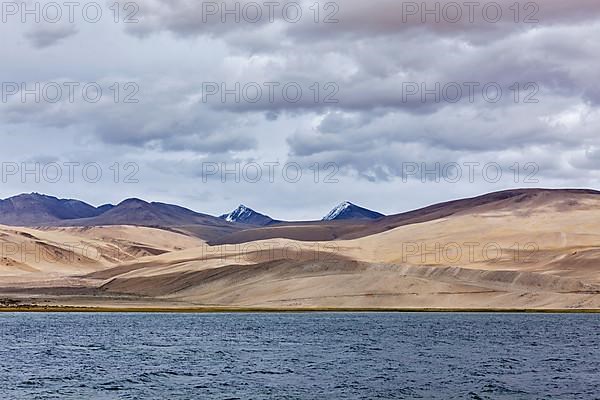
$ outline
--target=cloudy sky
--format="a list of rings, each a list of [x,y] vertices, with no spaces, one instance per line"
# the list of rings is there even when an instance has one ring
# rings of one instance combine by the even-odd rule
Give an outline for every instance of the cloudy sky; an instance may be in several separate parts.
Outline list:
[[[132,197],[180,204],[201,212],[221,214],[242,203],[280,219],[317,219],[344,199],[384,213],[395,213],[440,201],[514,187],[600,187],[600,3],[596,0],[565,0],[473,2],[403,2],[395,0],[291,1],[269,2],[202,2],[198,0],[150,0],[117,3],[101,0],[68,7],[61,2],[2,2],[2,42],[0,122],[1,198],[32,190],[57,196],[78,198],[96,205]]]

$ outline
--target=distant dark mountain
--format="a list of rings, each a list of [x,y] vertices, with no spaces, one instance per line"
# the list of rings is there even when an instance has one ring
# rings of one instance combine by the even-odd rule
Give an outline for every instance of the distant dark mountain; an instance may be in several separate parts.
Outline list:
[[[252,225],[261,226],[265,226],[271,223],[276,222],[273,219],[263,214],[257,212],[243,205],[240,205],[234,210],[230,213],[220,216],[220,218],[228,222],[232,222]]]
[[[110,210],[114,208],[115,206],[111,204],[107,204],[103,205],[96,208],[103,213]]]
[[[171,227],[169,226],[201,225],[224,226],[229,224],[216,217],[204,214],[198,213],[183,207],[162,203],[154,202],[150,203],[143,200],[133,198],[128,199],[113,207],[105,207],[109,209],[101,214],[95,217],[69,221],[69,226],[74,224],[86,226],[93,225],[131,225]]]
[[[358,206],[349,202],[343,202],[328,213],[321,221],[349,220],[362,219],[377,219],[385,216],[380,213]]]
[[[69,199],[59,199],[55,197],[43,195],[36,193],[23,194],[2,200],[0,200],[0,224],[9,225],[40,225],[54,223],[60,221],[95,217],[100,215],[107,210],[97,208],[81,201]]]
[[[193,211],[179,206],[161,203],[151,203],[138,199],[128,199],[115,206],[108,204],[96,207],[77,200],[63,199],[34,193],[20,195],[0,201],[0,224],[16,226],[90,226],[127,225],[159,227],[192,235],[209,240],[244,229],[244,225],[227,222],[213,216],[197,213]]]
[[[216,217],[195,212],[183,207],[162,203],[154,202],[150,203],[139,199],[128,199],[115,206],[101,206],[108,210],[95,217],[61,221],[53,223],[54,226],[98,226],[125,225],[157,227],[198,237],[208,241],[214,240],[219,237],[244,229],[244,225],[226,222]]]

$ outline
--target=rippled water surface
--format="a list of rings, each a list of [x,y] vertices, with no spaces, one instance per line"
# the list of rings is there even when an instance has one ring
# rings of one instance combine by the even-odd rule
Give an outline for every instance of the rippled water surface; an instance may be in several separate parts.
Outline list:
[[[581,399],[600,398],[600,315],[584,314],[353,314],[0,314],[0,399],[213,399],[226,399],[437,398],[441,399],[466,398],[536,399],[540,398]]]

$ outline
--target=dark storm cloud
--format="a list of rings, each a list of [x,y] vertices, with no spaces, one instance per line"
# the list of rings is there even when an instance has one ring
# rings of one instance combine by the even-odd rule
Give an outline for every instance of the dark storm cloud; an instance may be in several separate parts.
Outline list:
[[[171,87],[165,89],[149,81],[143,81],[139,84],[140,88],[134,103],[115,102],[113,93],[106,89],[114,83],[106,78],[97,83],[103,90],[103,95],[98,102],[92,102],[76,96],[74,102],[70,101],[68,94],[64,93],[59,102],[48,102],[42,93],[38,102],[31,94],[23,102],[20,93],[7,97],[8,101],[1,107],[0,118],[5,122],[12,124],[33,124],[40,128],[64,128],[74,127],[96,137],[105,143],[138,147],[148,146],[166,151],[193,151],[201,153],[219,153],[253,149],[257,142],[248,134],[243,131],[248,128],[248,118],[234,114],[210,110],[188,96],[181,97],[183,91],[176,91]],[[55,80],[62,88],[63,82],[76,82],[76,79],[63,81]],[[28,82],[26,87],[30,89],[36,87],[34,82]],[[44,88],[49,82],[42,82],[39,87]]]
[[[241,101],[231,96],[221,98],[222,90],[207,98],[207,104],[217,110],[222,109],[241,112],[312,112],[327,112],[333,109],[352,111],[368,111],[377,113],[381,109],[401,110],[417,114],[433,114],[446,107],[453,106],[454,85],[460,89],[458,107],[467,103],[477,103],[483,108],[499,108],[511,106],[517,93],[522,103],[530,93],[534,100],[551,103],[554,97],[584,96],[593,101],[597,92],[592,83],[598,80],[600,72],[592,68],[590,61],[599,62],[600,46],[598,41],[586,39],[600,34],[599,26],[593,25],[561,26],[520,33],[484,46],[428,35],[400,38],[395,43],[378,36],[358,42],[340,40],[335,47],[329,43],[297,44],[293,50],[279,50],[264,56],[267,61],[263,67],[249,71],[236,79],[224,75],[222,83],[230,90],[240,85]],[[498,85],[503,92],[500,103],[485,101],[483,90],[487,85]],[[282,95],[282,88],[291,84],[301,87],[303,94],[298,101],[290,101]],[[265,82],[277,82],[275,99],[269,99]],[[255,92],[251,86],[258,84],[263,93],[257,101],[250,101]],[[424,92],[432,89],[441,95],[437,98]],[[315,98],[314,85],[320,89],[319,98]],[[575,42],[581,43],[575,51],[570,45]],[[473,99],[468,85],[474,85]],[[416,86],[418,90],[415,94],[408,92]],[[245,87],[250,95],[244,96]]]
[[[206,135],[196,134],[176,136],[169,140],[163,140],[161,144],[162,149],[168,151],[181,151],[186,150],[201,153],[207,153],[216,154],[249,150],[255,149],[257,145],[256,139],[242,134],[230,133],[225,130],[218,133]]]
[[[568,24],[596,19],[600,13],[600,6],[596,0],[575,0],[568,2],[557,0],[516,3],[512,0],[472,2],[434,1],[409,1],[381,0],[369,2],[354,0],[315,3],[309,0],[271,2],[271,6],[267,7],[265,2],[237,1],[233,0],[214,2],[209,1],[177,0],[167,2],[148,0],[143,3],[140,11],[141,23],[130,27],[132,33],[141,34],[165,30],[182,35],[223,34],[228,32],[258,30],[269,24],[281,23],[287,36],[304,37],[314,40],[329,40],[331,35],[349,35],[355,37],[366,37],[374,35],[404,33],[411,30],[430,31],[443,36],[465,34],[474,39],[483,32],[491,38],[504,37],[513,30],[518,31],[540,25]]]
[[[76,26],[69,25],[43,24],[26,33],[26,38],[31,42],[33,46],[40,49],[50,47],[59,43],[65,39],[77,34]]]

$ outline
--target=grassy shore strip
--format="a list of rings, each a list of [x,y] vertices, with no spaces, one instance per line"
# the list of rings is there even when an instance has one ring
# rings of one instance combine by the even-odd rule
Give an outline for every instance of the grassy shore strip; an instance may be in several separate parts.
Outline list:
[[[404,313],[526,313],[600,313],[600,309],[497,309],[475,308],[466,309],[458,308],[329,308],[325,307],[305,308],[277,308],[243,307],[205,307],[183,308],[153,307],[107,307],[99,306],[95,307],[57,306],[14,306],[10,307],[0,307],[0,313],[14,312],[47,313],[301,313],[324,312],[353,312],[360,313],[364,312],[387,313],[393,312]]]

